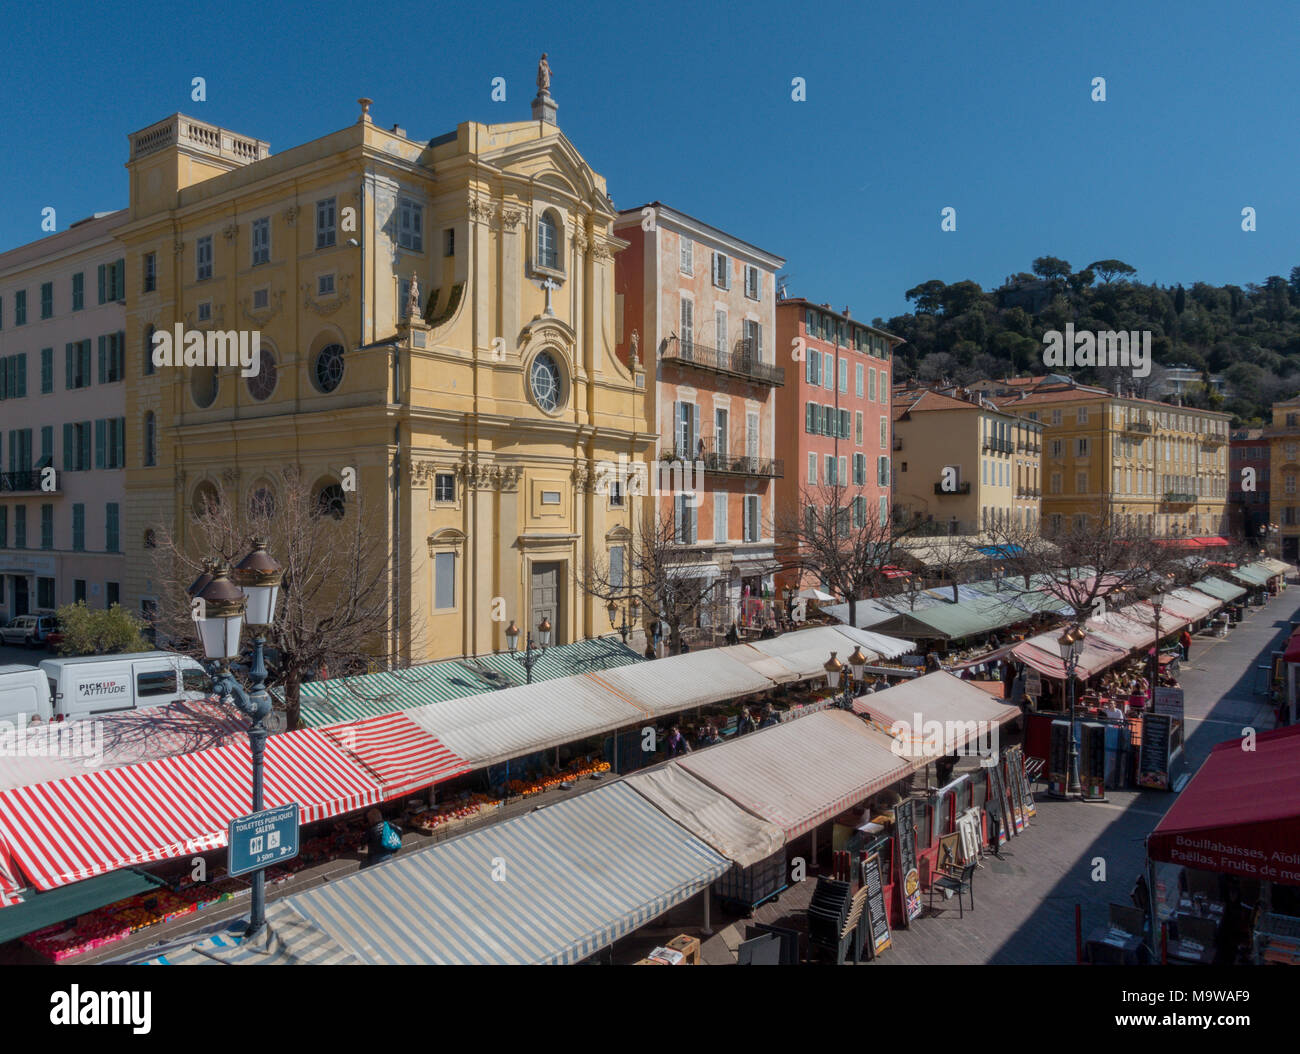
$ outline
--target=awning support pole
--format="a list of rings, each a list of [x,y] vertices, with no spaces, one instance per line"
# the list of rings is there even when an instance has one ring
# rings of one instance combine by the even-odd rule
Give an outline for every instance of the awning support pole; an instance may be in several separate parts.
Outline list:
[[[706,885],[703,891],[703,934],[707,937],[713,935],[710,916],[711,906],[711,886]]]

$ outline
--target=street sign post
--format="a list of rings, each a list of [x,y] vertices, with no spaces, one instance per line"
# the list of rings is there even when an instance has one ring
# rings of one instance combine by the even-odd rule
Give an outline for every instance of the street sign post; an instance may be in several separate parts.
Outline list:
[[[231,877],[262,869],[297,856],[299,852],[299,807],[296,802],[233,819],[228,828],[228,872]]]

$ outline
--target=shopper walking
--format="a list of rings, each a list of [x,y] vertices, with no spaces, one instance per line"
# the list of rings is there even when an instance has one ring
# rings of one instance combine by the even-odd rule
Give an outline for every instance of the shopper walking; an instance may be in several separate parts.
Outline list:
[[[367,833],[368,855],[363,867],[368,867],[381,863],[395,855],[401,848],[402,832],[400,828],[384,819],[379,809],[373,807],[367,814],[366,818],[369,825]]]
[[[1189,661],[1192,638],[1188,629],[1185,627],[1180,637],[1180,643],[1182,650],[1182,655],[1183,661]]]

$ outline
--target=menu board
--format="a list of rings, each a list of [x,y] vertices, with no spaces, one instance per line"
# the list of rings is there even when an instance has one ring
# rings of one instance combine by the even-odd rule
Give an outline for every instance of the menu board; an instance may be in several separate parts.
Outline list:
[[[1022,796],[1022,788],[1019,780],[1011,763],[1012,759],[1005,753],[1001,762],[1006,765],[1005,775],[1005,784],[1008,790],[1015,826],[1017,833],[1023,831],[1027,823]]]
[[[1053,720],[1050,730],[1050,739],[1047,763],[1047,775],[1050,793],[1057,797],[1065,798],[1070,772],[1070,762],[1071,732],[1070,721]]]
[[[1170,765],[1170,732],[1173,719],[1169,715],[1149,712],[1143,715],[1142,724],[1138,782],[1140,786],[1161,789],[1170,789],[1169,771]]]
[[[1154,689],[1152,704],[1152,713],[1168,715],[1181,721],[1184,716],[1184,692],[1182,688],[1168,687],[1161,686]]]
[[[867,889],[867,920],[870,926],[871,944],[873,957],[890,947],[892,942],[884,901],[878,854],[872,853],[864,858],[862,864],[862,880]]]
[[[905,927],[912,919],[919,917],[922,911],[921,892],[916,850],[914,808],[912,798],[898,803],[894,808],[899,876],[899,885],[903,906],[902,919]]]
[[[1036,806],[1028,777],[1025,768],[1023,752],[1021,746],[1017,745],[1008,750],[1008,765],[1021,786],[1023,804],[1027,819],[1036,815]]]
[[[989,806],[997,817],[999,821],[998,844],[1003,844],[1008,841],[1012,832],[999,765],[995,764],[989,768],[989,784],[991,795]]]
[[[1026,696],[1037,700],[1042,694],[1042,684],[1040,671],[1030,668],[1025,675],[1025,679],[1024,692]]]

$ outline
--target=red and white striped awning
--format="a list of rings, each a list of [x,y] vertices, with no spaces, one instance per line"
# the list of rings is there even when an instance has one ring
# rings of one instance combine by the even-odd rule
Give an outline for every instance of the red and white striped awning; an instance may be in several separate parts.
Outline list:
[[[4,843],[0,840],[0,908],[19,903],[23,900],[19,892],[21,885],[14,876],[12,866],[8,858],[8,850]]]
[[[437,738],[417,725],[404,714],[398,712],[324,728],[320,731],[374,776],[383,788],[384,799],[388,799],[441,782],[470,770],[470,764],[454,753]]]
[[[228,822],[251,811],[251,752],[245,740],[221,748],[90,773],[0,792],[0,842],[7,844],[12,863],[36,889],[46,890],[125,867],[214,849],[226,845]],[[264,797],[266,808],[297,802],[303,824],[358,810],[383,800],[382,788],[317,730],[307,729],[270,737],[266,744]]]

